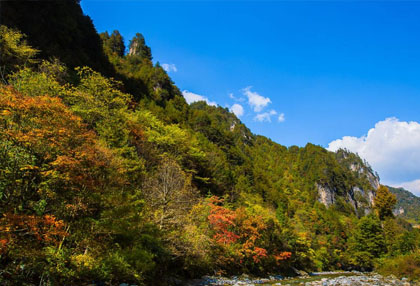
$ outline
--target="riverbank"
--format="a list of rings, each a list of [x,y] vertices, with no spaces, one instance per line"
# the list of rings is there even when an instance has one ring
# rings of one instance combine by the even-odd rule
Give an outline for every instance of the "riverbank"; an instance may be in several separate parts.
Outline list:
[[[406,278],[399,279],[392,275],[387,277],[374,273],[348,272],[318,272],[307,276],[291,277],[284,277],[280,275],[276,275],[265,278],[253,278],[246,275],[230,277],[205,276],[201,279],[179,284],[176,283],[173,285],[199,286],[224,286],[228,285],[241,286],[273,285],[292,286],[376,286],[409,286],[420,285],[418,282],[411,282]]]

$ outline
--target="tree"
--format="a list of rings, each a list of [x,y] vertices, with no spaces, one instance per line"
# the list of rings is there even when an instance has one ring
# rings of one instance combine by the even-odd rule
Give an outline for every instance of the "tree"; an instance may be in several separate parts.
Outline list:
[[[350,264],[359,268],[372,269],[373,265],[373,258],[379,258],[383,253],[384,255],[386,249],[384,236],[380,220],[374,215],[370,215],[361,218],[353,235],[349,240],[349,250],[348,252],[350,256]]]
[[[180,224],[194,203],[196,196],[195,190],[190,184],[190,180],[175,161],[165,158],[162,163],[158,168],[154,176],[150,177],[144,184],[144,193],[145,197],[153,216],[153,220],[161,230],[168,230],[173,229],[173,227]]]
[[[374,208],[375,208],[380,219],[381,220],[383,220],[388,217],[393,217],[393,209],[396,203],[396,196],[390,192],[388,188],[382,185],[378,188],[377,193],[374,202]]]
[[[25,39],[25,35],[18,31],[7,27],[3,25],[0,28],[0,68],[5,69],[9,69],[5,72],[16,69],[16,66],[23,65],[27,63],[32,63],[36,60],[33,59],[38,52],[39,51],[27,45],[27,43]]]
[[[102,40],[104,49],[107,54],[111,54],[116,55],[120,57],[123,57],[125,53],[125,46],[124,41],[122,36],[119,32],[118,30],[114,30],[112,34],[110,35],[106,32],[100,34],[101,40]]]

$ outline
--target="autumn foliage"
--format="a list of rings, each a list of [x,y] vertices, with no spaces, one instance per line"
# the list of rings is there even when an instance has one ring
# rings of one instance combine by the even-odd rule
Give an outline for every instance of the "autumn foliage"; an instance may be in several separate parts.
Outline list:
[[[210,198],[209,202],[210,210],[210,214],[208,217],[209,222],[214,232],[213,239],[219,244],[224,245],[228,245],[236,242],[239,238],[241,237],[234,232],[236,224],[235,221],[237,216],[236,212],[228,209],[220,205],[224,201],[216,196]]]
[[[388,217],[393,217],[393,210],[397,201],[395,195],[391,193],[387,187],[382,185],[381,185],[377,191],[377,193],[374,202],[374,206],[377,213],[380,219],[383,220]]]
[[[106,181],[106,170],[112,169],[111,152],[97,143],[94,132],[87,130],[81,119],[73,114],[59,99],[47,96],[31,97],[19,94],[10,87],[1,86],[0,91],[0,121],[4,127],[0,137],[7,144],[25,154],[31,159],[21,165],[11,165],[7,175],[15,177],[14,184],[7,187],[3,197],[8,202],[7,207],[13,208],[13,200],[17,199],[18,192],[31,200],[43,199],[49,203],[59,203],[60,215],[72,217],[92,210],[88,199],[94,192],[101,192]],[[89,193],[88,197],[85,192]]]
[[[58,220],[52,215],[37,216],[33,215],[21,215],[6,213],[0,220],[0,232],[2,236],[1,248],[0,252],[5,253],[7,248],[8,244],[12,243],[16,244],[20,242],[23,243],[23,239],[27,240],[29,238],[38,242],[44,245],[57,245],[68,235],[65,224],[62,220]]]
[[[78,116],[58,98],[45,95],[34,97],[17,92],[13,87],[1,85],[0,90],[0,182],[0,201],[2,212],[0,219],[0,251],[3,261],[11,260],[29,265],[42,265],[48,259],[57,259],[66,242],[84,252],[89,244],[92,250],[91,239],[103,240],[104,235],[99,233],[98,227],[92,224],[92,219],[99,218],[99,214],[107,209],[105,197],[116,187],[123,189],[126,183],[124,175],[120,171],[120,163],[115,160],[115,154],[98,140],[94,131],[88,129],[82,119]],[[26,261],[31,257],[32,262]],[[55,258],[48,258],[51,254]],[[20,276],[19,271],[15,276]],[[49,249],[55,249],[52,253]]]
[[[243,266],[249,264],[256,265],[260,264],[265,260],[273,259],[278,263],[291,257],[291,252],[286,251],[269,253],[265,247],[267,244],[263,237],[267,230],[267,225],[264,219],[261,215],[250,215],[246,208],[242,207],[232,210],[223,205],[224,200],[216,196],[213,196],[208,199],[208,204],[210,208],[210,213],[208,216],[208,220],[213,233],[213,238],[216,244],[225,249],[225,254],[230,258],[225,261]]]

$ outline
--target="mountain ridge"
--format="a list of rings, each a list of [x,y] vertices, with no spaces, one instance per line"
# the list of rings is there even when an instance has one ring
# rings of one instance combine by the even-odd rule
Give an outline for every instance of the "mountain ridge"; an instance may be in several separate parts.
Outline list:
[[[420,217],[420,198],[415,195],[409,191],[403,188],[397,188],[388,186],[389,190],[395,195],[397,199],[397,203],[394,211],[395,215],[406,219],[413,223],[419,223]]]

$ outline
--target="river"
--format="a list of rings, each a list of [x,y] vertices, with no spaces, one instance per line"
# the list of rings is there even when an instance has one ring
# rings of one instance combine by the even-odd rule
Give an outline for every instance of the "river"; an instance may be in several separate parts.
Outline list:
[[[241,286],[257,286],[261,285],[268,286],[278,285],[287,286],[364,286],[409,286],[420,285],[420,283],[412,282],[405,278],[399,279],[393,276],[385,277],[375,273],[345,272],[334,273],[330,272],[321,272],[302,277],[284,278],[280,276],[271,276],[268,278],[252,278],[246,275],[238,276],[240,277],[229,277],[231,278],[209,276],[199,280],[191,281],[181,285],[196,286],[224,286],[228,285]]]

